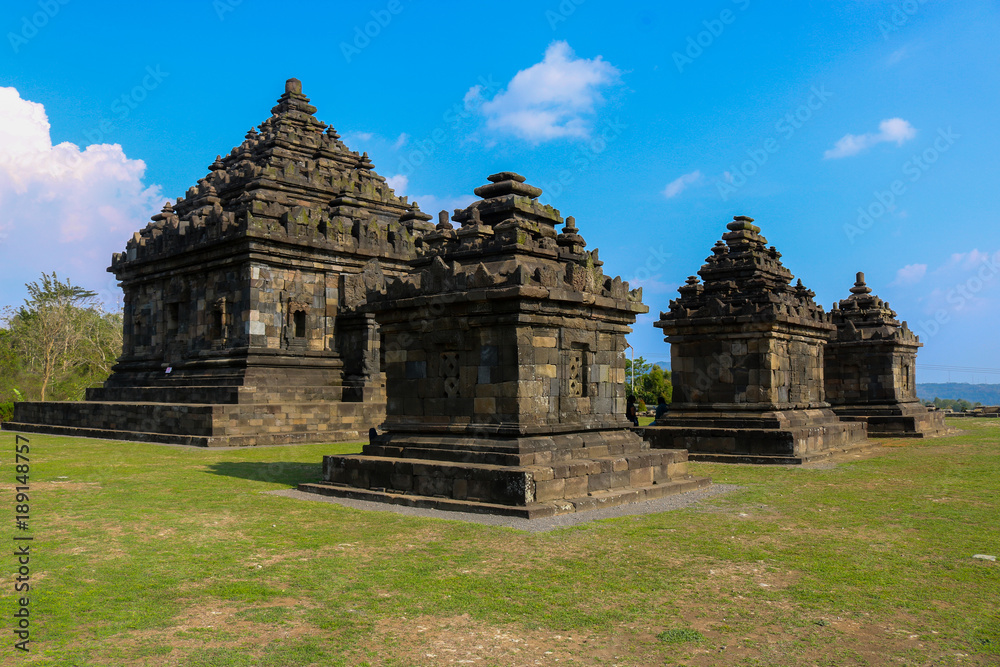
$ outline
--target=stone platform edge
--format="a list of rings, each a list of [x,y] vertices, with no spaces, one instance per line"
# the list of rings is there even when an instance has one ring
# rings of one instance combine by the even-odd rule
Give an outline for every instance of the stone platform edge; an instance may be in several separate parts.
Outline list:
[[[801,465],[829,461],[835,461],[849,456],[867,454],[881,449],[881,443],[868,440],[848,447],[837,447],[798,456],[769,455],[755,454],[729,454],[705,452],[689,452],[688,461],[723,463],[754,464],[787,465]]]
[[[602,508],[637,503],[705,488],[712,484],[709,477],[691,477],[686,479],[668,481],[650,486],[607,491],[599,491],[577,498],[534,503],[521,506],[507,505],[406,494],[360,488],[324,482],[304,483],[297,487],[299,491],[349,499],[371,501],[420,508],[482,514],[494,514],[529,519],[541,518]]]
[[[173,434],[103,429],[54,425],[46,425],[12,422],[3,422],[0,426],[2,431],[132,442],[178,445],[206,448],[247,447],[271,445],[302,444],[329,444],[351,442],[360,442],[367,439],[367,433],[348,430],[344,431],[287,433],[263,434],[244,436],[213,436]]]

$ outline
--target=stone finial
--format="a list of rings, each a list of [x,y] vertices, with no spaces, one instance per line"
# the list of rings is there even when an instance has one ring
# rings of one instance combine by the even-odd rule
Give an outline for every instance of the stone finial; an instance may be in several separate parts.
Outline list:
[[[865,277],[863,272],[858,272],[856,276],[856,284],[849,290],[853,294],[869,294],[873,291],[865,284]]]
[[[370,170],[374,166],[369,157],[367,153],[368,152],[364,152],[361,157],[358,164],[358,169],[366,169]]]
[[[221,155],[217,155],[216,159],[209,168],[210,171],[218,171],[224,169],[224,165],[221,158]]]
[[[570,216],[566,218],[563,230],[557,237],[557,245],[568,248],[572,252],[580,253],[587,244],[583,237],[579,235],[579,231],[576,226],[576,221],[574,216]]]
[[[487,179],[490,183],[475,189],[473,193],[484,199],[503,196],[512,194],[526,196],[532,199],[538,198],[544,192],[539,188],[525,183],[525,177],[513,172],[506,171],[490,175]]]
[[[505,171],[488,176],[487,180],[493,183],[497,183],[505,181],[514,181],[520,183],[524,183],[526,179],[525,177],[514,172]]]
[[[293,78],[286,81],[284,94],[279,98],[277,105],[271,109],[273,115],[282,116],[296,112],[311,115],[317,111],[316,107],[309,104],[309,100],[306,96],[302,94],[302,83],[297,79]]]
[[[753,225],[754,219],[747,216],[741,216],[734,216],[733,222],[727,223],[727,229],[734,231],[749,231],[757,234],[761,231],[759,227]]]
[[[450,230],[454,229],[454,228],[449,219],[449,213],[445,210],[439,211],[438,217],[439,221],[436,227],[437,230],[442,231]]]

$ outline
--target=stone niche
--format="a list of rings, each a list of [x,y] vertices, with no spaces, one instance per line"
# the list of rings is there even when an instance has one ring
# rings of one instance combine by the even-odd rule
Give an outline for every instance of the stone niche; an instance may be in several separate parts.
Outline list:
[[[533,518],[655,498],[704,486],[708,478],[693,478],[686,472],[687,452],[675,449],[652,451],[625,421],[624,340],[638,314],[649,311],[641,302],[641,290],[632,291],[618,278],[605,277],[597,251],[588,252],[571,216],[559,234],[555,226],[563,222],[557,210],[536,201],[541,192],[515,173],[506,172],[490,176],[490,183],[475,190],[481,199],[453,216],[457,230],[443,211],[436,229],[420,239],[427,252],[408,276],[390,277],[376,260],[348,281],[352,299],[350,316],[376,318],[383,335],[387,396],[386,429],[357,455],[324,457],[322,483],[300,484],[300,489],[316,493],[451,510],[494,513]]]
[[[213,162],[206,176],[173,203],[169,203],[113,257],[111,269],[124,290],[124,351],[103,387],[89,390],[85,401],[70,403],[20,403],[5,429],[210,446],[344,440],[356,438],[382,422],[385,412],[384,379],[379,364],[379,339],[374,318],[341,318],[345,282],[376,257],[386,275],[404,275],[419,252],[418,239],[435,227],[417,205],[395,195],[366,156],[347,149],[334,128],[319,121],[298,80],[290,78],[269,119],[247,133],[244,142]]]
[[[930,410],[922,405],[916,395],[915,372],[917,351],[922,345],[905,323],[896,320],[896,313],[866,285],[863,273],[859,273],[849,297],[834,304],[831,314],[837,328],[825,350],[825,380],[826,396],[836,414],[843,420],[866,422],[870,437],[924,437],[948,433],[943,413]]]
[[[652,426],[638,430],[654,448],[688,449],[692,458],[728,462],[802,463],[868,447],[864,422],[841,422],[824,399],[824,346],[836,329],[829,314],[813,301],[814,294],[799,282],[791,286],[792,274],[780,262],[781,254],[768,244],[751,218],[739,216],[731,223],[696,276],[690,277],[655,326],[662,329],[671,348],[673,402],[667,415]]]

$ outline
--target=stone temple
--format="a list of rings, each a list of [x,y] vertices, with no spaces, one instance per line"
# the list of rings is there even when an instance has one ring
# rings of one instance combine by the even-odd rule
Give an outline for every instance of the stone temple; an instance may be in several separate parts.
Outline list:
[[[393,193],[367,157],[348,150],[332,127],[318,121],[299,81],[291,78],[269,119],[249,132],[242,144],[210,165],[209,173],[129,240],[124,253],[115,254],[110,268],[124,288],[124,352],[103,388],[88,390],[87,401],[71,403],[18,403],[13,421],[3,426],[15,430],[212,446],[354,439],[382,421],[385,413],[384,383],[379,366],[378,336],[372,318],[341,318],[341,302],[347,280],[375,258],[386,275],[407,275],[422,233],[433,230],[429,216]]]
[[[687,452],[675,449],[650,450],[625,419],[624,359],[625,337],[638,314],[649,311],[641,302],[641,290],[632,291],[618,278],[605,277],[596,251],[588,252],[571,216],[559,234],[555,227],[563,222],[557,210],[536,201],[541,192],[515,173],[505,172],[488,177],[490,183],[474,190],[481,199],[455,214],[456,230],[444,212],[434,232],[421,237],[426,253],[415,261],[410,275],[393,277],[373,259],[361,274],[348,279],[347,317],[374,317],[382,331],[387,382],[386,432],[366,446],[360,455],[325,456],[322,482],[299,485],[304,491],[424,507],[504,514],[533,518],[655,498],[704,486],[709,480],[687,475]]]
[[[673,400],[669,413],[641,432],[654,447],[688,449],[692,458],[738,462],[802,463],[869,447],[864,421],[841,421],[824,398],[824,347],[837,330],[831,316],[813,301],[814,293],[798,282],[792,286],[792,274],[780,262],[781,254],[763,237],[751,218],[739,216],[731,223],[696,276],[690,277],[655,326],[662,329],[671,348]]]
[[[836,414],[843,420],[867,422],[869,437],[924,437],[947,433],[943,412],[931,411],[922,405],[916,395],[915,372],[917,351],[922,345],[904,322],[896,321],[896,313],[866,285],[863,273],[858,273],[850,297],[834,304],[831,315],[837,330],[825,349],[825,381],[826,397]]]

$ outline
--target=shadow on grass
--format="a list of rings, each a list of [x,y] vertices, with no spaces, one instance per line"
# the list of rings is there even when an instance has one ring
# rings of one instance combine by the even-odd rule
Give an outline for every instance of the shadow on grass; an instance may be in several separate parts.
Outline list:
[[[210,464],[206,467],[207,472],[214,474],[245,479],[255,481],[282,484],[294,487],[300,483],[319,481],[322,476],[322,462],[307,462],[278,461],[276,462],[221,462]]]

